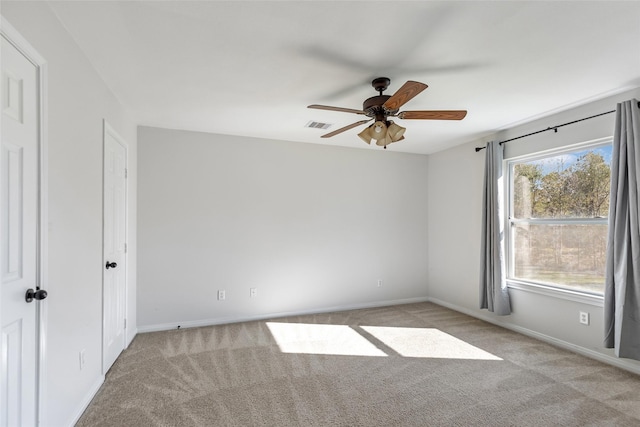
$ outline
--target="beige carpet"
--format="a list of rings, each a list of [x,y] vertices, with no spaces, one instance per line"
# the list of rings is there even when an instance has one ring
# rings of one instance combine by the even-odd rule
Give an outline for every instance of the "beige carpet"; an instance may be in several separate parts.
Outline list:
[[[138,335],[130,347],[120,357],[107,375],[106,381],[79,422],[79,426],[465,426],[640,426],[640,378],[627,372],[563,350],[430,303],[419,303],[399,306],[303,316]]]

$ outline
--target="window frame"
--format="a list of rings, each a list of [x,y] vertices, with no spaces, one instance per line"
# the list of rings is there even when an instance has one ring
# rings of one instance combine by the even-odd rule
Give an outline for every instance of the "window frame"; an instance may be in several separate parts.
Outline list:
[[[514,198],[512,185],[514,169],[514,165],[518,163],[529,162],[572,152],[597,148],[613,144],[613,136],[602,138],[573,144],[505,159],[503,166],[506,175],[504,197],[505,214],[504,219],[504,243],[506,267],[506,281],[509,288],[517,289],[598,306],[603,306],[604,294],[571,288],[564,286],[524,279],[514,277],[515,252],[514,247],[513,224],[555,224],[559,225],[594,224],[608,224],[610,218],[548,218],[516,219],[512,218],[514,206]]]

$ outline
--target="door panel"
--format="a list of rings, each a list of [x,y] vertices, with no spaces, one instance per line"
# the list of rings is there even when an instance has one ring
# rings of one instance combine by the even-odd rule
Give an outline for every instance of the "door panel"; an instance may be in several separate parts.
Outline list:
[[[38,289],[38,271],[39,169],[39,135],[37,85],[37,68],[2,36],[0,51],[2,57],[1,112],[0,191],[0,253],[1,341],[0,426],[31,425],[36,423],[37,364],[37,345],[36,302],[28,303],[24,299],[28,288]]]
[[[107,372],[125,346],[126,266],[126,145],[105,122],[104,148],[104,267],[103,283],[104,301],[104,351],[103,372]],[[107,263],[115,263],[117,266],[107,268]]]
[[[24,148],[5,142],[2,147],[2,166],[3,176],[2,215],[4,220],[1,235],[6,236],[2,243],[3,262],[2,267],[2,282],[6,283],[22,279],[22,267],[25,254],[21,251],[24,245],[22,221],[24,214],[22,199],[24,189],[22,180],[24,165]]]

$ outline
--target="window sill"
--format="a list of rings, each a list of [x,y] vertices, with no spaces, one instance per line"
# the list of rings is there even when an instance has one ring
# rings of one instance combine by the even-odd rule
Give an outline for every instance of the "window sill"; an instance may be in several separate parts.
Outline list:
[[[508,279],[506,284],[509,288],[537,294],[566,300],[600,307],[604,307],[604,299],[603,295],[592,294],[547,286]]]

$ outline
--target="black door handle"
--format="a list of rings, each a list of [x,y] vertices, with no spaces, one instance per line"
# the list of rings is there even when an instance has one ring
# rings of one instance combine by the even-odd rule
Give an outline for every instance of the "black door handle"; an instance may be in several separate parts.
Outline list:
[[[106,269],[112,268],[116,268],[117,267],[117,263],[115,262],[111,262],[111,264],[108,260],[106,263]]]
[[[31,288],[29,288],[26,293],[25,296],[25,301],[28,303],[32,302],[35,298],[37,300],[41,300],[46,299],[48,295],[47,291],[39,289],[40,290],[35,290]]]

